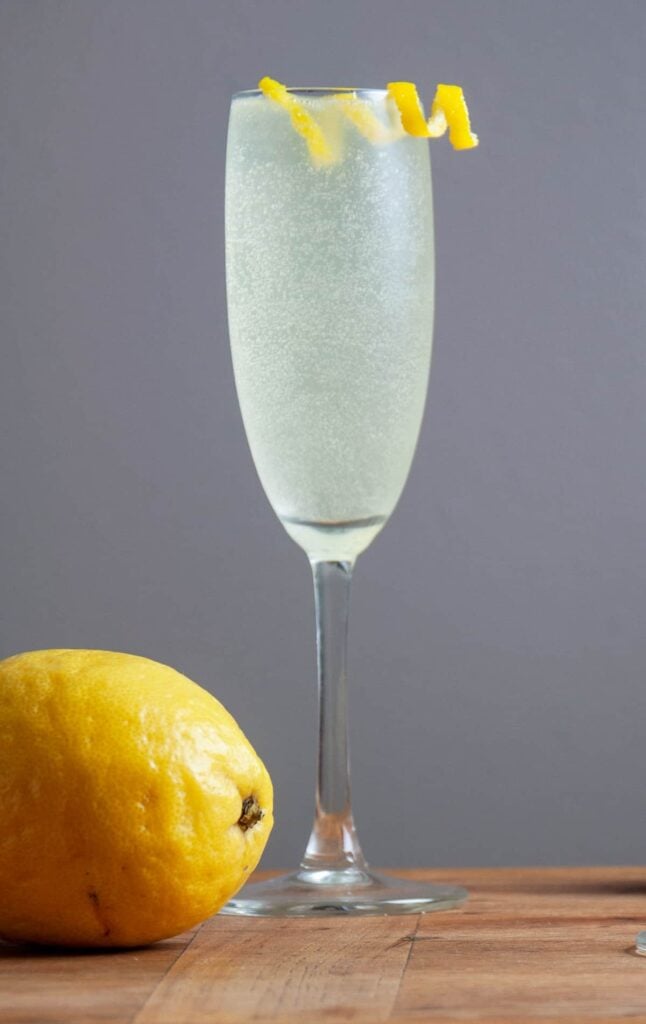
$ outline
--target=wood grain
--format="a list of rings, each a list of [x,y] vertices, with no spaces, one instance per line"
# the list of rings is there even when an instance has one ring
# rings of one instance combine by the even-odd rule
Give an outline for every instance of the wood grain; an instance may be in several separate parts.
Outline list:
[[[193,933],[162,942],[150,948],[123,952],[64,953],[54,950],[18,947],[0,943],[0,1023],[8,1024],[123,1024],[130,1021],[190,941]]]
[[[257,1021],[279,1024],[346,1024],[476,1021],[498,1024],[531,1021],[535,1024],[596,1024],[624,1019],[646,1022],[646,959],[633,953],[636,932],[646,925],[646,868],[519,868],[414,872],[412,876],[457,882],[470,888],[471,900],[462,910],[412,917],[293,920],[214,918],[195,932],[144,951],[83,955],[39,954],[0,945],[0,1024],[236,1024]]]
[[[355,1024],[386,1021],[391,1013],[410,951],[410,932],[418,920],[388,917],[303,920],[239,920],[222,917],[206,924],[183,956],[170,971],[136,1019],[136,1024],[170,1024],[187,1021],[203,1024],[255,1021],[293,1020],[306,1013],[308,1022],[352,1019]]]

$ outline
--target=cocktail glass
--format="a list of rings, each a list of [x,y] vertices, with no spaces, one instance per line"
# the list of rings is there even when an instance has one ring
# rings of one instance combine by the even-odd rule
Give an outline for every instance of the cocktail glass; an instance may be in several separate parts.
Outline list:
[[[286,110],[255,90],[235,95],[232,102],[227,151],[226,194],[227,291],[232,354],[237,392],[251,452],[266,495],[287,532],[306,553],[312,565],[315,595],[320,719],[317,792],[314,825],[300,866],[288,876],[246,886],[221,912],[248,915],[402,914],[457,907],[467,898],[463,888],[401,879],[371,872],[362,854],[351,811],[347,737],[346,652],[349,589],[354,562],[387,522],[402,492],[411,464],[423,414],[431,356],[434,291],[433,220],[428,142],[403,134],[395,106],[384,90],[296,89],[289,92],[328,142],[330,159],[317,162]]]

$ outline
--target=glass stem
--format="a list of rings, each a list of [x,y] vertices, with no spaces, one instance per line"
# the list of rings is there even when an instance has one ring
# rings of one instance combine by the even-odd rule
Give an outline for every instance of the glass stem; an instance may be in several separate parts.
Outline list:
[[[337,872],[352,869],[362,871],[366,866],[356,833],[351,810],[347,720],[347,693],[346,676],[349,593],[353,566],[351,562],[315,561],[312,565],[314,582],[316,618],[319,707],[319,751],[315,822],[300,868],[321,872]]]

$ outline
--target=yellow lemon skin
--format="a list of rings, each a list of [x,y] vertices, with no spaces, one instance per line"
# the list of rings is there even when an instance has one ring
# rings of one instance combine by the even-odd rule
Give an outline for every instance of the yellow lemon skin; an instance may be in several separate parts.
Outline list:
[[[321,165],[333,163],[335,159],[334,154],[327,141],[324,133],[315,119],[289,91],[286,86],[269,76],[265,76],[258,82],[258,87],[265,96],[285,109],[290,115],[292,126],[305,139],[310,154],[315,164]]]
[[[390,82],[387,87],[389,95],[394,101],[398,109],[404,130],[412,136],[439,138],[448,128],[450,141],[454,149],[459,150],[474,148],[479,144],[478,137],[471,129],[469,112],[462,88],[458,85],[438,84],[428,121],[425,117],[416,86],[409,82]]]
[[[398,108],[404,130],[409,134],[418,137],[429,137],[430,133],[415,83],[403,82],[390,82],[387,87],[388,93],[395,102]]]
[[[474,148],[479,144],[478,136],[471,129],[469,112],[462,88],[456,85],[438,84],[431,111],[431,118],[435,118],[440,111],[444,115],[449,129],[449,139],[454,149],[458,150]]]
[[[269,773],[232,717],[214,697],[174,669],[135,655],[87,650],[47,650],[20,654],[0,662],[0,937],[8,940],[78,947],[138,946],[176,935],[215,913],[242,885],[259,860],[272,827],[272,787]]]

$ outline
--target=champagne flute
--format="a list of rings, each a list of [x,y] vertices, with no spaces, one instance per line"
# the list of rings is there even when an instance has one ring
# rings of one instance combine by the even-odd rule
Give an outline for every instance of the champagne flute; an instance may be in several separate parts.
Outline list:
[[[433,216],[428,142],[403,134],[395,105],[384,90],[296,89],[288,92],[328,140],[332,159],[319,166],[284,108],[256,90],[237,94],[232,100],[227,151],[226,192],[226,248],[229,324],[236,387],[249,445],[262,486],[284,528],[310,559],[314,577],[319,691],[319,753],[315,820],[302,862],[293,873],[264,883],[248,884],[222,912],[259,916],[411,913],[459,906],[468,894],[457,886],[414,882],[371,872],[362,854],[351,811],[346,708],[346,648],[349,588],[355,560],[385,525],[402,492],[411,464],[423,414],[431,356],[434,286]]]

